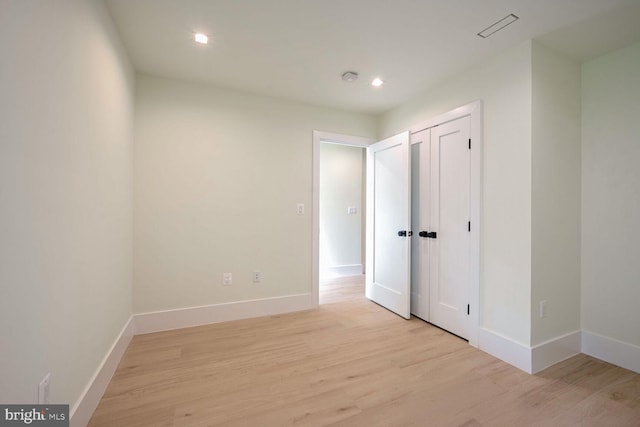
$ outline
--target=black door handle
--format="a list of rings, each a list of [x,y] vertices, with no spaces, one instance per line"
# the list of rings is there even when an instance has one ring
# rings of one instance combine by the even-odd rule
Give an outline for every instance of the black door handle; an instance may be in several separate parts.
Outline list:
[[[437,238],[437,233],[435,232],[420,231],[419,234],[420,237],[435,238],[433,239]]]
[[[403,237],[409,236],[410,238],[413,234],[413,232],[411,231],[402,230],[397,232],[398,236]]]

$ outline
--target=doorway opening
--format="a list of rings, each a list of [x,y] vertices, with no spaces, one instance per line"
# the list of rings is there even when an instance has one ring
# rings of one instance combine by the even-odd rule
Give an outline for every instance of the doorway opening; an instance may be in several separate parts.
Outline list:
[[[364,202],[363,178],[365,155],[365,148],[327,142],[321,142],[320,147],[320,160],[319,247],[320,279],[321,283],[329,279],[358,275],[363,273],[363,248],[364,231],[363,210]]]
[[[375,140],[358,137],[314,131],[314,204],[313,208],[314,252],[313,292],[318,304],[335,301],[341,298],[349,298],[355,294],[364,295],[364,253],[366,147]]]

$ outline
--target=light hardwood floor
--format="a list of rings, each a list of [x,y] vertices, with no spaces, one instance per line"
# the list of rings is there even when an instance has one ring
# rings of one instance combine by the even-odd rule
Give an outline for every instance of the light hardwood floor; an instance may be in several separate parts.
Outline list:
[[[418,319],[405,320],[364,299],[362,277],[333,280],[323,285],[320,309],[297,313],[135,336],[91,421],[90,426],[305,426],[571,426],[640,426],[640,375],[583,355],[576,356],[537,375],[529,375],[487,354],[473,348],[464,341]]]

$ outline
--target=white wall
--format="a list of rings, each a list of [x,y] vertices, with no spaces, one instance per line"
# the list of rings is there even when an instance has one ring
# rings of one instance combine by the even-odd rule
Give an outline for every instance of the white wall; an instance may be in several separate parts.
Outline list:
[[[380,117],[379,137],[385,137],[419,124],[430,118],[476,100],[481,100],[483,104],[484,145],[481,268],[481,298],[480,325],[523,345],[530,344],[531,242],[531,50],[531,41],[503,52],[478,64],[438,86],[424,92],[411,101]]]
[[[532,336],[532,346],[580,329],[580,220],[581,216],[580,193],[580,113],[580,65],[535,42],[532,51],[532,284],[531,288]],[[544,318],[539,317],[539,303],[542,299],[546,301],[546,314]]]
[[[640,347],[640,311],[637,306],[640,299],[640,228],[638,222],[640,207],[640,44],[635,44],[585,63],[582,68],[582,324],[583,330]]]
[[[152,311],[299,294],[311,292],[312,209],[312,131],[317,130],[372,137],[376,131],[374,117],[306,105],[233,91],[153,77],[139,76],[136,87],[134,249],[134,310],[139,313]],[[222,286],[223,272],[233,272],[233,286]],[[251,273],[255,270],[262,271],[262,284],[252,284]],[[306,204],[306,215],[296,215],[296,203]]]
[[[51,373],[51,403],[75,403],[131,314],[132,256],[132,156],[133,73],[102,2],[81,0],[49,1],[45,0],[13,1],[3,0],[0,4],[0,194],[0,358],[0,403],[37,403],[37,384],[47,372]]]
[[[364,148],[327,143],[321,143],[320,148],[320,264],[321,270],[339,266],[356,265],[362,265],[362,244],[363,166]],[[354,206],[357,210],[357,214],[348,214],[348,206]]]

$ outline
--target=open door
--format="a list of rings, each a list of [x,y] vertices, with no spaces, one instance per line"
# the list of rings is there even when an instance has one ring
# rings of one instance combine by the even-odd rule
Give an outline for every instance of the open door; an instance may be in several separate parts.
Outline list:
[[[367,147],[367,154],[366,270],[366,297],[407,319],[410,319],[410,303],[411,219],[411,158],[409,132],[404,132]]]

